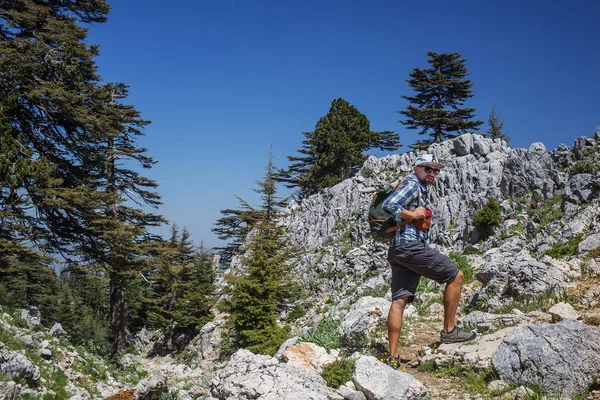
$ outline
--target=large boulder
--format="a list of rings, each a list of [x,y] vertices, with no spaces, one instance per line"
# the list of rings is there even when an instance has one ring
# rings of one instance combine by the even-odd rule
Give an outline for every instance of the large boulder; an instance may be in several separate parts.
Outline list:
[[[0,350],[0,372],[6,375],[13,380],[17,380],[22,379],[30,382],[34,382],[40,379],[40,372],[38,367],[34,365],[23,355],[19,353],[10,351],[4,351]]]
[[[22,309],[21,310],[21,318],[26,321],[29,327],[39,325],[41,324],[41,314],[38,308],[34,306],[27,306]]]
[[[573,396],[582,393],[600,374],[600,328],[589,326],[571,319],[554,324],[544,324],[518,327],[505,337],[502,343],[492,357],[492,363],[500,378],[514,385],[538,386],[548,394],[567,396]]]
[[[352,379],[357,389],[364,393],[369,400],[400,400],[423,399],[429,398],[429,394],[425,386],[411,375],[407,373],[398,371],[379,361],[374,356],[363,356],[356,361],[355,368]]]
[[[230,359],[227,365],[217,373],[210,385],[211,395],[217,398],[280,400],[284,399],[331,400],[340,400],[344,398],[334,390],[328,387],[324,379],[313,370],[280,363],[276,358],[254,354],[247,350],[241,348]]]
[[[472,301],[476,302],[481,299],[485,299],[483,306],[492,311],[502,306],[515,298],[521,298],[529,296],[540,296],[552,290],[556,293],[564,293],[570,287],[575,286],[570,280],[580,274],[571,264],[546,256],[539,260],[534,259],[526,249],[516,249],[512,243],[485,252],[483,257],[485,261],[477,273],[477,277],[485,286],[478,292]]]
[[[7,382],[0,382],[0,400],[18,400],[21,392],[21,386],[14,383],[16,382],[9,381]]]
[[[386,324],[388,312],[391,302],[384,298],[378,298],[366,296],[359,299],[350,309],[341,321],[340,328],[343,343],[349,345],[357,345],[363,338],[368,337],[371,332],[378,327]]]

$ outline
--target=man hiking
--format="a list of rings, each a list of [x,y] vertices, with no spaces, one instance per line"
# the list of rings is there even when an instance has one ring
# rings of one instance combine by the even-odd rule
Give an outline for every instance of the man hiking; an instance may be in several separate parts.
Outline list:
[[[402,326],[403,313],[407,303],[412,302],[421,276],[434,280],[440,284],[446,283],[443,298],[444,313],[443,328],[441,333],[441,343],[454,343],[472,340],[476,337],[475,333],[462,330],[455,326],[455,318],[460,298],[464,275],[449,258],[428,246],[428,230],[421,231],[412,223],[406,223],[398,228],[390,243],[388,258],[392,271],[392,302],[388,316],[389,362],[396,367],[400,365],[398,342]],[[434,183],[436,177],[444,167],[432,154],[426,154],[417,158],[412,173],[403,181],[393,194],[388,197],[383,204],[383,209],[396,217],[398,224],[403,220],[419,220],[425,218],[427,211],[425,207],[428,187]]]

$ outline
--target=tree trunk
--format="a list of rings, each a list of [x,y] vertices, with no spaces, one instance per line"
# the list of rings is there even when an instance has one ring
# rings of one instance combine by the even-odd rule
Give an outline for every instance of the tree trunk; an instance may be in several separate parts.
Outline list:
[[[127,326],[125,304],[125,290],[122,278],[116,274],[112,273],[110,275],[110,322],[111,330],[116,352],[121,353],[125,351],[130,342],[130,333]]]

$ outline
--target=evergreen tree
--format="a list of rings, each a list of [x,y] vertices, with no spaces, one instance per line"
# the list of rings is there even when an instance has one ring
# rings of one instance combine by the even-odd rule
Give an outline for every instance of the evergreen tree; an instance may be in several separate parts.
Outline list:
[[[489,128],[486,133],[489,138],[494,139],[499,138],[509,143],[511,139],[511,137],[503,131],[504,123],[500,118],[500,115],[496,111],[493,105],[488,121]]]
[[[8,167],[0,172],[2,183],[0,206],[7,217],[0,228],[0,238],[17,237],[1,245],[8,255],[19,250],[19,241],[34,243],[43,250],[58,252],[73,263],[85,263],[91,268],[100,268],[109,276],[110,288],[111,329],[116,349],[121,352],[129,344],[125,303],[127,281],[139,273],[153,238],[146,229],[164,222],[160,216],[142,212],[140,205],[157,206],[160,200],[155,191],[156,183],[119,164],[116,160],[131,160],[148,169],[155,163],[134,142],[148,122],[141,119],[137,110],[118,101],[127,95],[127,87],[121,83],[101,85],[93,59],[98,53],[97,47],[85,44],[87,30],[77,23],[103,22],[110,7],[102,0],[86,0],[74,2],[42,2],[22,1],[4,2],[0,11],[0,75],[0,126],[4,134],[1,146],[7,150]],[[7,171],[17,171],[13,179]]]
[[[458,134],[476,130],[484,122],[473,119],[475,108],[459,108],[464,105],[465,101],[473,96],[472,87],[472,82],[466,78],[467,72],[465,61],[459,53],[448,53],[440,54],[433,52],[428,52],[430,68],[426,69],[415,68],[409,75],[411,79],[407,80],[410,87],[417,93],[413,96],[401,96],[410,103],[405,110],[399,112],[407,118],[400,123],[411,129],[419,129],[419,135],[429,135],[431,139],[421,140],[409,147],[417,149],[426,149],[429,145],[453,138]]]
[[[53,269],[48,265],[50,259],[28,253],[18,257],[10,257],[4,256],[0,257],[0,281],[4,285],[5,292],[1,299],[0,303],[15,308],[21,308],[28,305],[37,307],[41,311],[43,323],[54,323],[59,315],[59,297],[60,283]]]
[[[256,353],[273,355],[289,333],[289,329],[278,324],[277,319],[277,312],[282,310],[299,293],[299,287],[292,278],[290,262],[293,250],[286,242],[283,229],[277,222],[280,202],[276,194],[276,172],[271,154],[264,179],[257,183],[259,187],[256,191],[261,194],[260,218],[252,225],[253,232],[249,241],[245,246],[245,252],[241,259],[243,270],[236,274],[230,273],[225,276],[229,286],[226,290],[227,297],[222,304],[231,315],[230,322],[234,333],[232,342],[235,348],[244,347]]]
[[[189,334],[188,337],[198,332],[201,327],[213,318],[212,310],[215,300],[214,294],[215,288],[216,270],[213,266],[212,258],[202,245],[197,250],[190,238],[190,233],[185,227],[181,233],[174,224],[171,229],[171,238],[164,242],[156,261],[158,266],[148,276],[148,280],[151,284],[151,290],[144,300],[148,309],[147,320],[149,326],[162,330],[165,334],[164,338],[163,349],[170,350],[177,346],[172,339],[182,333]]]
[[[79,344],[93,346],[94,351],[104,354],[112,354],[112,348],[108,323],[109,315],[109,282],[103,273],[95,271],[87,266],[72,266],[64,271],[61,275],[63,284],[61,290],[61,316],[59,320],[65,329],[70,335],[73,342]]]
[[[392,151],[398,148],[400,144],[398,135],[390,131],[376,132],[370,131],[370,121],[353,106],[343,99],[339,98],[334,100],[328,113],[318,121],[314,131],[302,133],[307,138],[302,142],[303,146],[298,152],[303,156],[287,156],[292,163],[287,170],[281,172],[277,178],[280,182],[284,182],[288,188],[298,187],[300,196],[304,197],[317,192],[323,188],[329,187],[351,176],[354,169],[360,166],[366,159],[365,151],[374,148]]]
[[[215,222],[215,227],[210,230],[217,234],[218,238],[223,241],[228,241],[225,245],[214,247],[215,250],[218,251],[221,257],[221,261],[226,263],[230,262],[233,256],[239,253],[239,249],[243,244],[247,235],[250,231],[252,225],[259,219],[258,211],[238,196],[236,196],[240,203],[240,209],[223,209],[219,212],[224,215]]]
[[[244,243],[253,226],[264,216],[265,208],[256,208],[252,206],[242,198],[236,195],[240,205],[240,209],[225,209],[220,212],[225,215],[215,223],[216,227],[211,230],[217,234],[219,239],[224,241],[234,239],[221,247],[213,248],[218,251],[221,257],[221,262],[230,262],[233,256],[239,253],[240,248]],[[288,199],[270,198],[267,200],[273,203],[266,208],[269,210],[285,207]],[[273,168],[272,159],[272,146],[270,149],[270,164]],[[275,171],[271,171],[274,178],[278,175]],[[261,193],[261,189],[253,189],[256,192]],[[260,188],[262,183],[258,182]]]

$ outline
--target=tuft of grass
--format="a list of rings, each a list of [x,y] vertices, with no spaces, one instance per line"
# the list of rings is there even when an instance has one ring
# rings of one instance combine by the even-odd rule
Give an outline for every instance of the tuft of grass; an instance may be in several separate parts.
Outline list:
[[[433,373],[439,376],[446,376],[456,378],[455,384],[471,393],[482,394],[488,393],[487,384],[488,386],[488,378],[492,376],[489,371],[477,372],[470,366],[461,366],[454,364],[444,368],[436,368],[432,359],[416,367],[421,372]]]
[[[598,247],[594,249],[589,251],[586,255],[585,258],[589,260],[589,259],[593,259],[600,258],[600,247]]]
[[[467,284],[475,281],[475,273],[474,269],[468,260],[468,258],[463,254],[453,252],[449,254],[450,261],[451,259],[464,274],[464,283]]]
[[[337,389],[343,384],[351,379],[354,369],[355,364],[355,360],[347,359],[341,359],[325,365],[321,374],[321,375],[326,382],[328,386]]]
[[[314,343],[328,350],[340,348],[340,339],[341,335],[338,329],[339,325],[339,321],[322,319],[312,331],[305,335],[300,337],[300,340],[306,342]]]
[[[558,194],[552,197],[551,197],[544,200],[539,207],[530,209],[529,214],[532,219],[539,224],[537,230],[538,232],[551,222],[558,220],[562,218],[564,214],[560,207],[562,200],[562,196]]]
[[[583,240],[583,235],[578,235],[578,236],[571,238],[565,243],[559,243],[554,246],[550,249],[545,252],[545,254],[550,256],[554,258],[562,258],[574,255],[579,245]]]
[[[557,303],[566,300],[564,297],[556,293],[555,288],[552,287],[538,295],[532,295],[517,297],[513,298],[509,303],[495,310],[496,313],[504,314],[511,313],[513,309],[517,309],[525,313],[527,313],[538,310],[546,311]]]
[[[179,398],[178,391],[176,390],[173,391],[163,392],[159,394],[157,399],[160,400],[178,400]]]
[[[417,365],[417,370],[421,372],[425,372],[432,373],[436,371],[436,369],[435,364],[433,360],[428,360],[418,366]]]

